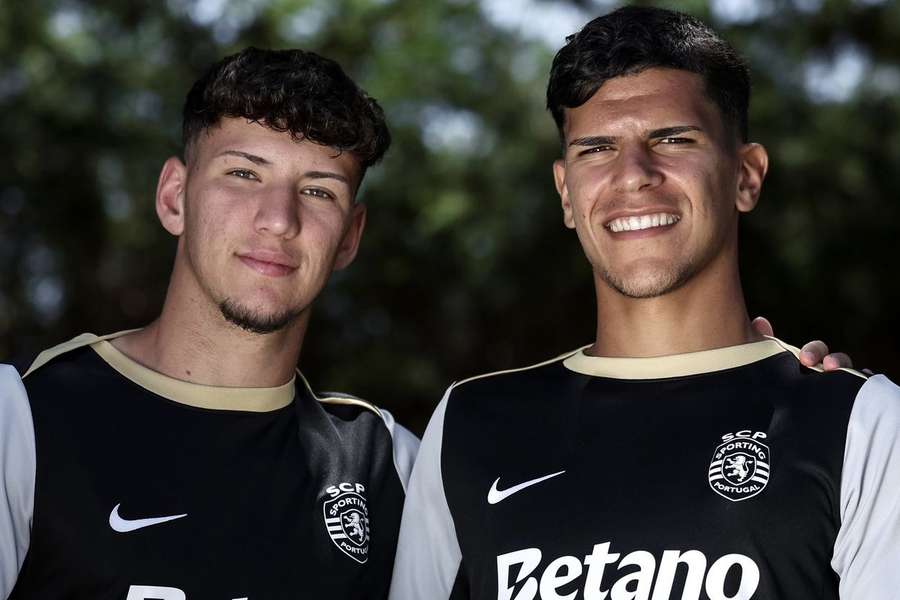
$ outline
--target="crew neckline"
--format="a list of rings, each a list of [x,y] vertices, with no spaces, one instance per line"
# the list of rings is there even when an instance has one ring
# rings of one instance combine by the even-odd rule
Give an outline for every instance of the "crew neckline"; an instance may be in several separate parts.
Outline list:
[[[799,354],[799,350],[775,338],[768,337],[764,340],[733,346],[694,352],[655,357],[637,358],[607,357],[588,356],[585,351],[589,346],[580,349],[563,361],[565,367],[578,373],[607,378],[640,380],[670,378],[708,373],[744,366],[784,352]]]
[[[251,388],[212,386],[194,383],[174,378],[155,371],[130,358],[108,341],[129,332],[126,331],[96,339],[90,343],[91,348],[111,367],[123,376],[152,393],[181,404],[204,409],[255,412],[268,412],[287,407],[294,399],[296,375],[282,386]]]

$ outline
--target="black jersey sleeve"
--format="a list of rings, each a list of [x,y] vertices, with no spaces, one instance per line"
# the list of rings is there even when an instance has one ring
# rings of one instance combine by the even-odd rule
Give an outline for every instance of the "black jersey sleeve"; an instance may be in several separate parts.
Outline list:
[[[442,442],[445,410],[452,387],[440,402],[425,432],[409,483],[403,514],[389,600],[419,600],[425,598],[437,600],[460,600],[468,597],[456,582],[461,576],[461,553],[453,520],[444,490],[441,467]]]
[[[900,388],[885,377],[880,375],[871,378],[861,387],[856,397],[848,426],[841,483],[841,525],[835,544],[832,566],[840,577],[840,597],[849,599],[884,600],[896,598],[900,584],[900,462]]]
[[[13,588],[29,546],[34,494],[36,455],[33,425],[27,394],[15,368],[7,365],[0,365],[0,598],[6,598]]]

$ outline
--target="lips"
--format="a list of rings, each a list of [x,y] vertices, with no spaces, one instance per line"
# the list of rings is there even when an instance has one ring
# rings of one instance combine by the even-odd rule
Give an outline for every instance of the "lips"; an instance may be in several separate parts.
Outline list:
[[[272,277],[284,277],[295,271],[297,267],[290,257],[281,253],[265,251],[256,251],[236,255],[247,266],[260,274]]]

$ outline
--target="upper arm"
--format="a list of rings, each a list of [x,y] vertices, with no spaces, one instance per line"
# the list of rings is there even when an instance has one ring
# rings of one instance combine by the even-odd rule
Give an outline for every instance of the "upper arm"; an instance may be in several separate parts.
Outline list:
[[[408,490],[408,484],[415,459],[419,449],[420,441],[412,432],[396,422],[390,412],[380,408],[381,416],[391,436],[393,449],[393,462],[405,494]]]
[[[0,365],[0,597],[6,598],[13,588],[30,543],[32,512],[33,514],[36,459],[34,431],[28,398],[20,377],[14,368],[8,365]]]
[[[884,376],[874,376],[861,387],[854,404],[848,427],[841,481],[840,506],[841,525],[835,544],[832,566],[840,577],[840,594],[842,598],[877,600],[893,598],[900,587],[900,473],[900,389]]]
[[[389,600],[455,599],[454,583],[458,577],[461,563],[461,553],[453,521],[445,494],[441,469],[441,459],[444,419],[449,390],[436,410],[425,432],[416,462],[413,468],[405,502]]]

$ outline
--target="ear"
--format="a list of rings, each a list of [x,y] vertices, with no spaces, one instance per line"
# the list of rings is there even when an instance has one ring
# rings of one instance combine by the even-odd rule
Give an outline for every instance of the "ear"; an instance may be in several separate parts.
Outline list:
[[[161,223],[168,232],[175,236],[180,236],[184,229],[184,204],[187,181],[187,168],[178,157],[171,157],[164,163],[159,176],[156,194],[156,212]]]
[[[334,266],[334,270],[340,270],[345,268],[351,264],[357,253],[366,221],[366,205],[358,203],[352,207],[348,225],[338,250]]]
[[[564,223],[567,228],[574,229],[574,211],[570,202],[568,190],[566,183],[566,168],[564,159],[561,158],[554,161],[553,166],[553,174],[556,188],[560,197]]]
[[[768,156],[764,147],[757,143],[749,143],[743,145],[739,150],[740,169],[736,200],[736,207],[739,212],[749,212],[754,209],[758,201],[763,183],[768,167]]]

